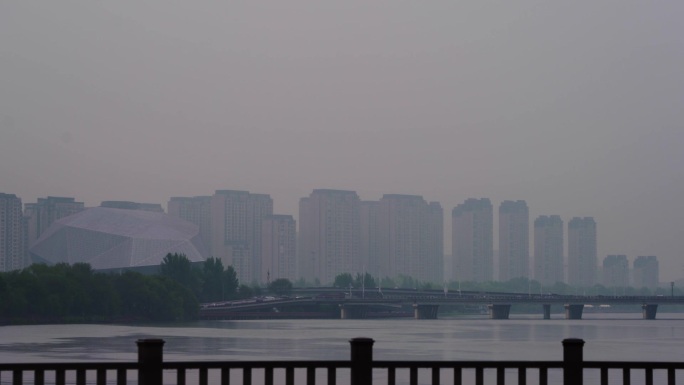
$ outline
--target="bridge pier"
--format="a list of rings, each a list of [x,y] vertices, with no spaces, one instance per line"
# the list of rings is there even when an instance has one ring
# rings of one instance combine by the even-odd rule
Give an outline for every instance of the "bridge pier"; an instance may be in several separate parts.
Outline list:
[[[414,312],[414,319],[437,319],[439,305],[417,304],[413,304]]]
[[[360,305],[340,304],[340,319],[364,319],[366,316],[366,306]]]
[[[509,319],[510,307],[512,306],[509,304],[488,304],[489,314],[489,319]]]
[[[543,309],[543,319],[550,319],[551,317],[551,304],[544,304],[542,305]]]
[[[656,316],[658,304],[643,304],[642,307],[642,311],[643,319],[647,319],[652,320],[656,319]]]
[[[584,304],[566,304],[565,307],[565,318],[568,319],[582,319],[582,316]]]

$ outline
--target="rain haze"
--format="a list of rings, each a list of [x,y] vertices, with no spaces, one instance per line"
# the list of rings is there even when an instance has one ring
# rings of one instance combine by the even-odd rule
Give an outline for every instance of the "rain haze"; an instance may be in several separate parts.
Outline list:
[[[18,195],[26,203],[47,196],[72,196],[92,207],[107,199],[166,204],[171,196],[211,195],[216,189],[236,189],[272,195],[276,213],[297,215],[299,199],[317,188],[356,190],[363,200],[376,200],[386,193],[419,194],[445,208],[445,234],[450,234],[450,210],[468,197],[489,197],[496,208],[502,200],[527,200],[531,221],[539,215],[560,214],[565,222],[575,216],[593,216],[597,221],[599,263],[606,254],[658,255],[661,282],[684,278],[684,126],[684,1],[512,1],[377,1],[271,1],[259,2],[117,1],[4,1],[0,3],[0,191]],[[445,236],[447,254],[451,237]]]

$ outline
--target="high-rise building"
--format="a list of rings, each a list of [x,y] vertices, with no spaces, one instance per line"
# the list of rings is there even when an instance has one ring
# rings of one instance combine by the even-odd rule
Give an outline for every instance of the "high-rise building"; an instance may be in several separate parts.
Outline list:
[[[488,198],[477,199],[471,198],[452,209],[452,247],[454,266],[453,278],[459,281],[467,281],[484,282],[493,280],[493,208],[491,202]]]
[[[603,285],[610,288],[624,288],[629,286],[629,264],[626,255],[608,255],[603,259],[602,272],[603,279],[602,281]]]
[[[575,286],[590,287],[596,283],[597,267],[597,238],[596,223],[592,217],[585,217],[583,218],[575,217],[568,222],[568,283]]]
[[[291,281],[297,280],[296,227],[295,219],[290,215],[272,215],[266,216],[262,222],[262,246],[261,277],[260,281],[269,283],[277,279],[288,279]]]
[[[659,264],[656,256],[639,256],[634,260],[633,267],[633,286],[637,288],[645,287],[651,289],[657,288],[659,284]]]
[[[522,200],[516,201],[503,201],[499,207],[499,281],[507,281],[514,278],[529,278],[529,211],[526,202]]]
[[[13,194],[0,193],[0,272],[16,270],[24,268],[26,265],[23,234],[22,211],[22,203],[20,198]]]
[[[344,273],[349,273],[353,275],[363,272],[364,267],[361,260],[360,243],[361,238],[360,223],[360,200],[355,191],[323,189],[315,189],[308,197],[300,198],[299,213],[299,272],[302,278],[312,281],[318,279],[323,286],[332,283],[337,275]]]
[[[429,257],[423,270],[425,278],[421,278],[426,281],[435,283],[444,282],[446,278],[444,270],[445,261],[444,260],[444,211],[440,202],[429,202],[426,236]]]
[[[396,278],[402,275],[411,277],[420,281],[441,283],[443,279],[443,212],[438,202],[427,203],[421,196],[393,194],[385,194],[379,202],[378,210],[379,268],[379,277],[385,277]]]
[[[557,215],[539,216],[534,222],[534,279],[545,285],[552,285],[558,282],[564,282],[564,260],[563,256],[564,244],[564,225],[562,219]]]
[[[24,209],[24,215],[26,219],[28,246],[31,247],[42,234],[52,223],[61,218],[75,214],[85,209],[83,202],[76,202],[75,198],[67,197],[57,197],[49,196],[46,198],[38,198],[36,203],[26,203]]]
[[[262,219],[273,214],[273,202],[270,196],[265,194],[254,194],[246,191],[228,190],[217,190],[211,200],[211,228],[212,234],[211,255],[222,260],[224,266],[233,266],[241,283],[248,283],[254,280],[258,281],[261,276]]]
[[[197,196],[193,197],[171,197],[167,206],[168,214],[170,215],[193,223],[199,227],[200,236],[207,250],[211,251],[212,243],[211,218],[211,206],[212,196]]]
[[[365,271],[374,277],[382,278],[379,264],[380,252],[379,227],[378,221],[379,201],[362,201],[360,205],[360,256],[361,264],[365,267]]]

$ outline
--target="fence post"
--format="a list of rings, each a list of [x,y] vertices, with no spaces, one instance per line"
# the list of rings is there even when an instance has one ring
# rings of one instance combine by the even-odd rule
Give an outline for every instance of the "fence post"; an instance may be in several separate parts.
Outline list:
[[[372,385],[372,371],[373,349],[374,340],[371,338],[358,337],[350,340],[351,350],[351,384],[356,385]]]
[[[583,346],[585,342],[584,340],[576,338],[570,338],[562,340],[563,348],[563,363],[564,361],[563,371],[564,385],[583,385]]]
[[[161,339],[141,339],[136,341],[138,348],[138,385],[162,385],[163,369],[162,370],[163,354],[163,346],[165,341]]]

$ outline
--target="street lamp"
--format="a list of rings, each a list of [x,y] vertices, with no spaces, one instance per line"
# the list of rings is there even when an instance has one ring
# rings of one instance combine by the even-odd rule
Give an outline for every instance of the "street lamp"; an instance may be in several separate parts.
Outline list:
[[[528,279],[528,297],[531,298],[531,281],[532,280]]]
[[[362,277],[362,299],[365,299],[365,268]]]

